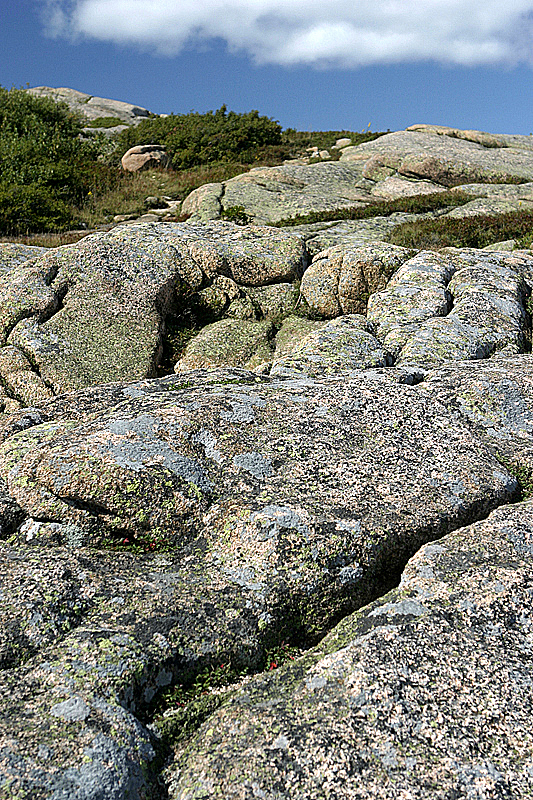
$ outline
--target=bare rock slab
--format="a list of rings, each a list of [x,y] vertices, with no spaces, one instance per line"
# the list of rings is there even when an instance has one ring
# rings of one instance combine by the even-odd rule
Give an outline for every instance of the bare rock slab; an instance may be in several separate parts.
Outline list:
[[[496,510],[486,519],[421,549],[407,566],[398,589],[343,621],[313,652],[281,669],[245,685],[203,725],[188,747],[177,753],[176,766],[169,770],[170,798],[180,800],[213,797],[300,799],[399,798],[499,797],[530,798],[533,787],[533,737],[530,722],[533,711],[531,590],[533,579],[533,502]]]
[[[522,477],[526,483],[533,472],[533,357],[529,354],[495,358],[474,362],[463,362],[449,363],[427,371],[419,387],[420,391],[432,396],[445,405],[449,411],[468,423],[500,458],[522,469]]]
[[[239,666],[258,667],[269,640],[290,636],[315,643],[340,617],[381,594],[394,583],[407,558],[426,543],[512,499],[518,483],[470,431],[435,400],[417,389],[361,372],[347,380],[274,380],[230,369],[92,388],[18,412],[6,422],[0,463],[9,499],[10,543],[0,547],[3,579],[0,607],[0,654],[3,659],[0,780],[41,800],[61,797],[61,792],[103,800],[114,796],[157,797],[154,736],[141,722],[162,690],[206,666],[230,659]],[[108,540],[117,550],[104,552],[79,547]],[[150,546],[165,543],[169,552],[155,555]],[[125,552],[133,543],[140,553]]]
[[[365,177],[379,181],[385,179],[387,170],[400,175],[427,180],[442,186],[452,186],[465,183],[511,183],[519,181],[530,182],[533,177],[533,152],[529,142],[517,141],[510,143],[495,140],[482,144],[478,142],[456,136],[444,135],[428,130],[406,130],[384,135],[375,140],[343,149],[340,162],[348,164],[366,162],[364,172]]]

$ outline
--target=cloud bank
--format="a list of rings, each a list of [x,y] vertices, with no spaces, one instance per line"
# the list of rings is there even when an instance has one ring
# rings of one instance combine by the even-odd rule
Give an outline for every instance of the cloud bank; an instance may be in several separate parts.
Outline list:
[[[224,40],[231,51],[247,53],[257,64],[297,65],[302,64],[348,68],[374,64],[432,60],[443,63],[471,66],[491,64],[511,64],[533,61],[533,0],[45,0],[45,16],[48,32],[55,36],[84,37],[126,45],[136,45],[165,55],[175,55],[185,47],[198,46],[215,39]]]

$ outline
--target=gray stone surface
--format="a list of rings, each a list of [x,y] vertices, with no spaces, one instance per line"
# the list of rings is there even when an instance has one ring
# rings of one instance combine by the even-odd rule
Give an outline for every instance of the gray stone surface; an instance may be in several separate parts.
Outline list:
[[[18,245],[0,246],[0,800],[144,800],[214,798],[325,800],[364,798],[504,800],[533,797],[531,669],[532,503],[533,449],[533,360],[531,352],[532,251],[469,249],[415,252],[378,242],[403,216],[308,225],[286,231],[214,221],[126,226],[50,252]],[[527,207],[533,183],[505,184],[490,172],[495,163],[522,167],[533,154],[530,138],[418,125],[367,150],[348,148],[349,161],[286,165],[198,191],[190,206],[205,219],[250,193],[266,217],[287,208],[314,208],[443,188],[428,175],[438,167],[448,182],[466,169],[468,180],[499,180],[465,186],[473,201],[451,216]],[[183,372],[147,378],[172,369],[186,332],[204,326],[179,360]],[[433,154],[408,148],[438,140]],[[271,666],[305,651],[279,672]],[[410,173],[405,167],[420,164],[429,174]]]
[[[269,642],[297,635],[301,641],[316,641],[339,617],[386,591],[407,559],[420,545],[488,512],[517,493],[517,483],[481,443],[441,405],[415,388],[362,372],[346,380],[271,380],[247,372],[224,370],[90,389],[14,414],[4,426],[1,467],[10,497],[18,502],[26,521],[0,550],[3,577],[0,616],[3,706],[0,727],[2,787],[37,798],[85,797],[158,797],[154,732],[140,724],[165,686],[186,681],[204,667],[230,661],[238,668],[259,668]],[[102,536],[115,543],[116,551],[79,549],[83,543],[103,544]],[[163,717],[161,729],[178,731],[186,718]],[[166,542],[167,549],[153,554],[152,547]]]
[[[346,314],[328,322],[299,341],[288,354],[275,358],[269,373],[272,376],[282,376],[305,375],[312,377],[317,377],[349,372],[353,370],[387,366],[392,363],[392,358],[382,345],[366,328],[366,319],[363,315],[353,314]]]
[[[69,88],[56,88],[40,86],[26,90],[31,94],[37,97],[49,97],[56,101],[65,102],[71,110],[92,121],[104,117],[116,117],[129,125],[135,125],[149,116],[150,112],[146,109],[126,102],[97,97]]]
[[[484,440],[491,449],[508,463],[513,463],[522,469],[522,478],[527,484],[529,475],[533,474],[533,388],[531,370],[533,357],[529,353],[509,357],[468,362],[449,363],[427,371],[419,391],[430,394],[447,407],[449,411],[462,419]]]
[[[193,213],[193,218],[202,219],[217,218],[221,211],[236,206],[244,206],[247,213],[256,224],[270,223],[315,211],[356,206],[368,201],[367,183],[362,177],[361,170],[358,166],[342,165],[337,161],[310,165],[287,164],[274,167],[259,167],[230,179],[222,184],[210,184],[193,191],[183,203],[182,213]]]
[[[273,341],[275,332],[273,322],[226,318],[208,325],[187,344],[180,359],[175,366],[175,372],[180,373],[188,370],[207,367],[217,367],[228,365],[252,369],[272,360],[274,346]]]
[[[0,242],[0,278],[3,282],[6,276],[8,276],[12,269],[19,265],[27,262],[46,252],[46,248],[22,244],[5,242]]]
[[[422,364],[452,360],[485,358],[497,352],[511,354],[523,351],[526,345],[525,337],[526,319],[525,301],[527,296],[531,256],[525,252],[503,253],[449,248],[439,254],[421,252],[398,270],[385,289],[372,295],[368,304],[368,320],[372,330],[396,358],[396,363]]]
[[[533,738],[530,721],[533,712],[531,587],[533,580],[533,502],[520,506],[500,508],[486,520],[465,528],[421,549],[407,566],[398,589],[343,621],[316,649],[284,668],[244,685],[198,732],[188,746],[177,753],[176,765],[169,769],[170,799],[177,800],[207,798],[275,798],[280,800],[376,798],[529,798],[533,790]]]

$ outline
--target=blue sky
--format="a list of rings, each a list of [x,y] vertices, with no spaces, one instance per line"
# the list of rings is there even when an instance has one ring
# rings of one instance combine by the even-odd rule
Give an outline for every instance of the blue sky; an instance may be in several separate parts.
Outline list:
[[[420,121],[495,132],[533,133],[533,0],[275,0],[0,0],[0,85],[5,86],[67,86],[92,94],[139,104],[156,113],[204,111],[226,105],[237,112],[253,109],[300,130],[348,129],[397,130]]]

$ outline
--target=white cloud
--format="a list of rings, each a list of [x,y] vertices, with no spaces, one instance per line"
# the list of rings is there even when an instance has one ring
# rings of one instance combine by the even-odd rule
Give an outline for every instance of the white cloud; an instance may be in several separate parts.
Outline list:
[[[218,38],[225,41],[231,50],[247,52],[257,63],[292,64],[314,64],[320,66],[354,67],[369,64],[427,60],[472,66],[484,64],[532,62],[533,0],[44,0],[48,29],[53,35],[83,36],[116,43],[138,45],[168,55],[177,54],[182,48]]]

